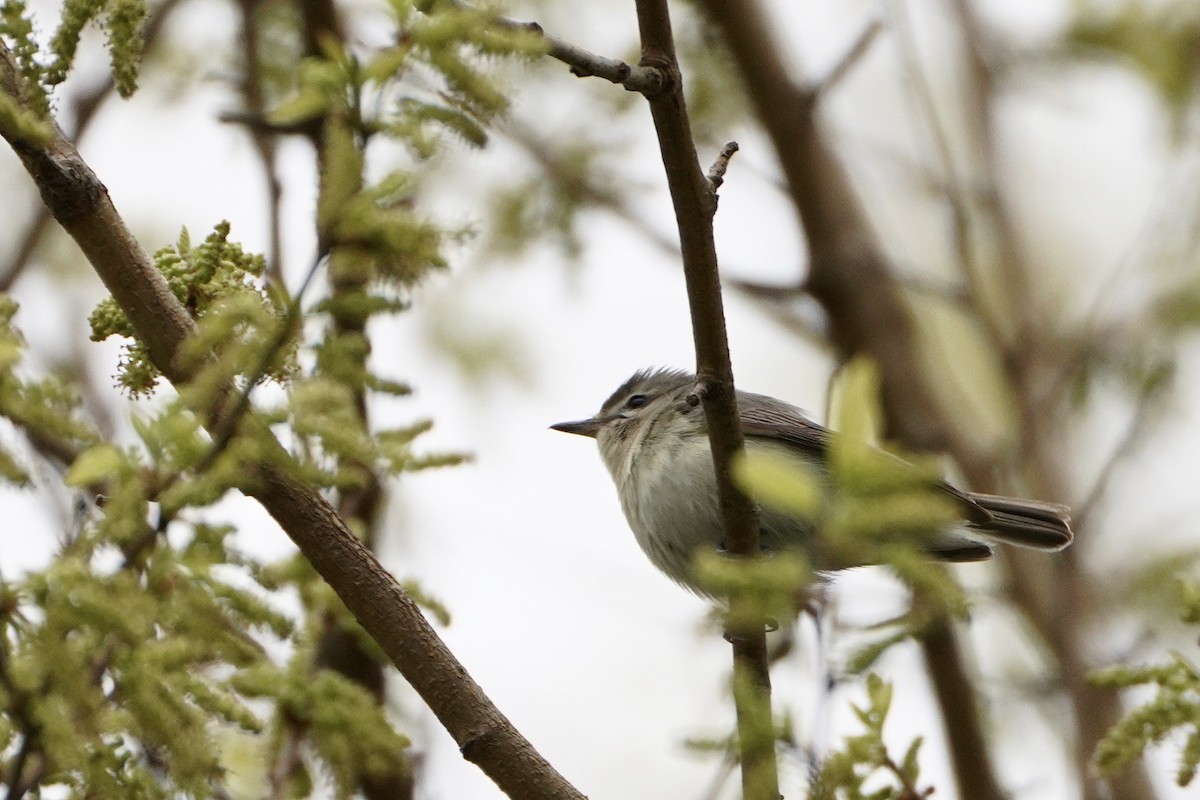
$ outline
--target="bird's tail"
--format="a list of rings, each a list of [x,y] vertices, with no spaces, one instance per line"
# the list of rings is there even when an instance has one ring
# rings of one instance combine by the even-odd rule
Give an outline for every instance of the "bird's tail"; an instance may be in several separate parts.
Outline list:
[[[1057,551],[1069,545],[1073,539],[1068,508],[1059,504],[978,493],[964,493],[969,500],[987,512],[988,517],[976,519],[970,526],[972,531],[994,540],[1040,550]]]

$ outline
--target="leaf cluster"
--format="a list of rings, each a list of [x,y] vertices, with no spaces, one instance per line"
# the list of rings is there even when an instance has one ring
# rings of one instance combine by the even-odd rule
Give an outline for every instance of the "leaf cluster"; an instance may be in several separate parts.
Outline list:
[[[54,454],[64,461],[70,461],[76,453],[99,440],[97,432],[81,418],[79,394],[70,383],[58,377],[31,379],[20,375],[19,367],[24,345],[23,337],[12,323],[19,307],[9,296],[0,294],[0,416],[8,420],[44,451]],[[0,445],[0,479],[21,486],[28,485],[29,475],[15,454]]]
[[[121,97],[130,97],[136,89],[143,47],[143,32],[146,15],[145,0],[65,0],[57,28],[50,40],[47,51],[43,56],[36,40],[33,19],[23,0],[5,0],[0,7],[0,35],[10,42],[12,50],[26,83],[29,103],[44,117],[49,115],[51,90],[65,80],[73,65],[84,29],[93,22],[105,32],[114,84]]]
[[[505,87],[484,68],[489,60],[514,57],[529,58],[545,52],[545,44],[534,34],[497,25],[488,12],[449,3],[390,0],[389,6],[398,30],[393,44],[361,57],[337,41],[322,41],[323,57],[306,60],[299,70],[297,92],[273,111],[271,121],[281,125],[296,125],[347,112],[352,128],[367,138],[380,133],[406,145],[418,157],[429,157],[438,150],[440,133],[449,133],[475,147],[487,142],[486,125],[508,109]]]
[[[262,256],[246,252],[238,243],[229,240],[230,223],[221,221],[200,245],[193,246],[189,233],[184,229],[175,245],[162,248],[154,254],[154,265],[166,278],[170,290],[198,323],[197,333],[183,346],[180,356],[184,363],[200,369],[192,388],[201,398],[214,396],[236,374],[265,375],[282,380],[294,367],[294,346],[274,347],[284,315],[280,304],[269,294],[260,279],[266,266]],[[117,374],[117,382],[134,396],[150,394],[161,374],[119,304],[111,296],[102,301],[89,317],[93,341],[102,341],[113,335],[130,338]],[[270,353],[272,361],[262,365],[262,353]]]
[[[347,489],[364,486],[372,474],[392,475],[434,467],[451,466],[461,463],[466,459],[465,455],[453,453],[419,455],[411,449],[415,439],[432,428],[432,420],[421,420],[409,425],[369,431],[356,410],[353,390],[343,383],[318,375],[295,381],[292,386],[286,411],[290,425],[306,456],[301,469],[305,480],[324,487]]]
[[[238,588],[219,577],[222,569],[235,564],[252,575],[259,566],[233,552],[225,541],[231,528],[196,525],[181,545],[157,547],[136,565],[104,568],[115,553],[105,527],[88,523],[49,567],[6,586],[0,661],[0,698],[5,722],[0,731],[6,752],[19,741],[37,750],[44,764],[43,785],[62,784],[81,796],[208,797],[223,775],[211,739],[213,721],[251,731],[261,730],[262,724],[232,681],[241,671],[269,665],[262,647],[248,631],[256,630],[279,636],[288,634],[293,624],[250,589]]]
[[[1098,687],[1127,688],[1137,686],[1153,686],[1157,692],[1153,699],[1130,712],[1113,727],[1099,743],[1093,756],[1093,764],[1101,774],[1110,775],[1117,773],[1142,755],[1148,746],[1162,741],[1172,734],[1181,733],[1186,737],[1179,756],[1180,764],[1175,778],[1180,786],[1190,786],[1200,765],[1200,670],[1183,655],[1175,652],[1168,663],[1143,667],[1116,666],[1094,673],[1090,678]],[[1179,585],[1183,620],[1191,625],[1200,624],[1200,585],[1184,582]]]
[[[853,706],[854,713],[865,729],[862,734],[846,738],[842,749],[830,755],[821,766],[809,791],[808,800],[920,800],[933,794],[933,787],[919,789],[918,753],[923,740],[919,737],[912,742],[898,762],[889,752],[883,738],[883,730],[890,708],[893,693],[892,686],[873,674],[869,674],[866,683],[868,702],[865,707]]]
[[[957,510],[940,486],[940,473],[935,461],[907,455],[902,459],[873,445],[879,427],[878,378],[872,364],[861,359],[849,362],[840,378],[840,389],[834,415],[839,421],[840,433],[829,438],[825,472],[784,455],[750,453],[735,466],[735,479],[758,503],[812,523],[816,536],[805,554],[817,568],[836,568],[869,564],[884,564],[911,588],[925,612],[914,611],[892,623],[899,629],[869,647],[873,655],[855,659],[856,671],[865,670],[887,647],[919,631],[930,609],[942,609],[965,614],[965,599],[960,587],[942,566],[931,561],[923,548],[958,520]]]

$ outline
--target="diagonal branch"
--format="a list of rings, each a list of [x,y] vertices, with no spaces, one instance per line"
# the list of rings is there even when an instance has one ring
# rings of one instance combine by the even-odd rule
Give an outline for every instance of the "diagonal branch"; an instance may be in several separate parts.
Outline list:
[[[832,68],[827,75],[812,88],[814,102],[827,95],[837,88],[846,76],[861,62],[885,27],[880,19],[872,19],[863,29],[850,47]]]
[[[555,800],[584,797],[553,769],[488,698],[438,636],[416,604],[349,529],[318,490],[290,475],[291,458],[262,421],[251,415],[243,423],[243,435],[256,437],[263,454],[260,470],[244,491],[259,501],[284,530],[456,740],[465,758],[476,764],[510,797]],[[118,214],[106,190],[70,142],[54,127],[55,134],[45,147],[10,140],[54,217],[72,236],[126,314],[154,363],[172,383],[186,382],[190,374],[175,359],[180,346],[196,326]],[[0,40],[0,89],[22,104],[26,99],[26,90],[9,48]],[[202,420],[209,421],[209,410],[198,408]]]

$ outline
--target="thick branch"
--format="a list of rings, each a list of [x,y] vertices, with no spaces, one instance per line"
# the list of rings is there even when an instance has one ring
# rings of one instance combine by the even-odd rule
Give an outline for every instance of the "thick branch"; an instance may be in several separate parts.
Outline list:
[[[697,359],[697,392],[703,404],[713,458],[727,549],[736,556],[759,557],[758,512],[749,499],[734,486],[730,469],[731,461],[744,445],[727,340],[712,221],[717,205],[713,184],[700,166],[690,129],[675,52],[666,0],[638,0],[637,7],[642,50],[641,65],[659,70],[667,79],[662,91],[648,96],[678,227]],[[776,800],[779,795],[773,736],[762,734],[765,714],[766,731],[771,729],[770,684],[764,628],[760,623],[755,629],[734,631],[730,637],[734,651],[735,685],[748,675],[752,692],[735,692],[741,752],[743,797],[749,800]],[[736,595],[730,602],[739,605]]]
[[[257,437],[263,452],[262,469],[248,492],[273,516],[457,741],[464,756],[479,766],[509,797],[554,800],[582,797],[531,746],[493,704],[446,647],[416,605],[314,488],[290,476],[285,468],[291,458],[263,424],[250,417],[244,433]],[[128,317],[155,364],[172,382],[187,381],[188,375],[174,360],[179,346],[194,329],[194,324],[116,212],[103,185],[60,132],[45,149],[11,141],[56,219],[72,235]],[[0,40],[0,88],[19,100],[26,96],[10,50]]]

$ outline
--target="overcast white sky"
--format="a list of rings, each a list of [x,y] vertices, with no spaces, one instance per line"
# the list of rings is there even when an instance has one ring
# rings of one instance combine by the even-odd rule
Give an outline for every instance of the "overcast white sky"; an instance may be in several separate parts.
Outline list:
[[[415,384],[417,396],[378,407],[380,420],[437,419],[425,446],[471,450],[474,464],[404,478],[393,497],[382,558],[399,578],[417,577],[455,616],[444,638],[477,680],[533,743],[579,788],[594,798],[700,798],[716,772],[713,764],[684,752],[683,738],[724,734],[732,716],[724,687],[730,651],[717,633],[698,631],[707,607],[656,573],[639,553],[592,443],[546,429],[553,422],[587,416],[636,367],[694,364],[684,286],[676,264],[622,223],[597,213],[586,218],[582,264],[568,270],[551,248],[540,248],[519,264],[480,265],[466,248],[451,273],[430,282],[411,313],[377,327],[375,362],[380,371]],[[1117,71],[1095,71],[1031,86],[1004,107],[1005,151],[1020,219],[1041,263],[1054,263],[1052,285],[1111,270],[1133,249],[1164,178],[1153,96],[1137,80]],[[213,120],[233,103],[215,80],[181,103],[167,102],[173,90],[152,84],[132,102],[109,107],[82,149],[150,250],[172,239],[183,224],[199,237],[221,219],[233,220],[233,236],[252,248],[266,247],[263,195],[251,148],[238,132]],[[831,125],[873,201],[874,220],[902,264],[927,264],[940,256],[941,219],[911,198],[911,173],[897,164],[921,134],[899,84],[895,52],[886,33],[830,104]],[[730,170],[717,219],[718,245],[727,269],[765,280],[794,280],[803,252],[793,222],[765,177],[773,163],[766,144],[730,119],[730,135],[743,145]],[[726,295],[731,345],[738,386],[782,397],[822,415],[828,362],[738,297]],[[115,348],[91,344],[65,319],[80,320],[100,291],[89,277],[64,294],[57,279],[32,272],[15,289],[26,310],[18,319],[37,354],[59,354],[80,347],[103,385],[114,370]],[[1035,721],[1038,709],[1017,705],[989,710],[1004,735],[998,771],[1020,800],[1057,800],[1072,794],[1057,766],[1066,745]],[[883,661],[880,670],[898,686],[889,734],[901,750],[915,734],[926,736],[925,773],[943,800],[955,797],[915,648],[901,647]],[[781,2],[780,35],[794,41],[812,75],[834,61],[878,7],[876,2]],[[777,698],[795,711],[824,751],[847,729],[849,690],[823,700],[815,677],[811,629],[802,646],[776,673]],[[488,800],[501,795],[402,689],[399,701],[424,720],[422,798]],[[434,333],[449,323],[482,338],[512,337],[520,349],[529,380],[468,382],[436,346]],[[0,508],[31,535],[3,538],[0,566],[6,576],[46,558],[58,534],[57,522],[31,495],[2,490]],[[595,4],[588,19],[554,9],[544,25],[584,46],[618,56],[634,35],[632,4]],[[632,140],[624,165],[648,187],[639,203],[647,224],[671,234],[672,224],[647,114],[610,132]],[[311,159],[304,145],[287,148],[287,253],[290,275],[298,275],[311,256]],[[1200,423],[1181,429],[1159,467],[1145,467],[1164,519],[1185,509],[1192,474],[1177,465],[1199,445]],[[876,570],[861,570],[837,582],[845,619],[884,619],[899,609],[901,594]],[[558,79],[517,100],[516,115],[528,121],[582,113],[564,68],[549,62],[533,66],[530,77],[558,72]],[[986,6],[1014,36],[1045,37],[1065,18],[1068,2],[995,2]],[[998,677],[1035,664],[1027,644],[983,602],[975,617],[1005,649],[986,648],[989,674]],[[193,0],[175,21],[175,34],[223,52],[227,6]],[[290,544],[253,504],[236,497],[220,511],[244,522],[241,544],[259,554],[289,552]],[[943,5],[929,0],[911,4],[936,86],[954,68],[936,22]],[[480,199],[465,180],[435,198],[442,213],[465,221],[481,215]],[[461,155],[465,175],[498,175],[507,152]],[[1177,413],[1197,421],[1195,365],[1185,363]],[[967,583],[984,588],[993,577],[986,565],[962,567]],[[0,153],[3,181],[19,181],[14,158]],[[802,765],[784,760],[792,792]],[[1133,519],[1141,508],[1113,510],[1114,520]]]

